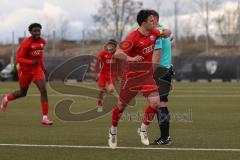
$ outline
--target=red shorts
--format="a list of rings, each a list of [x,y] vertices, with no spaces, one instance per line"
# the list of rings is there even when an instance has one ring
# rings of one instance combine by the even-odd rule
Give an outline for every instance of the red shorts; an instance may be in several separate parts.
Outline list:
[[[123,78],[121,82],[121,84],[119,96],[119,100],[123,103],[125,104],[129,104],[129,103],[138,93],[142,93],[144,97],[149,97],[149,95],[156,92],[157,94],[158,88],[152,76],[153,75],[151,75],[144,78],[142,77],[137,79],[133,79]]]
[[[19,84],[21,88],[28,88],[32,81],[33,82],[34,82],[38,80],[44,80],[46,79],[45,74],[42,69],[36,69],[35,71],[31,72],[25,72],[20,69],[19,68],[18,73]]]
[[[105,88],[107,83],[109,85],[114,83],[113,82],[113,81],[110,75],[108,74],[101,73],[98,80],[98,87],[101,88]]]

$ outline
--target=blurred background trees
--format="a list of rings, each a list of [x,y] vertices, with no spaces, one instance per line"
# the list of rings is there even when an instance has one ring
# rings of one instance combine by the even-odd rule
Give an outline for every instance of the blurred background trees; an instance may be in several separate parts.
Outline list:
[[[136,25],[136,15],[138,12],[142,7],[143,3],[139,1],[131,0],[101,0],[101,4],[96,14],[93,15],[93,19],[96,25],[96,28],[101,31],[101,33],[107,35],[103,37],[115,37],[117,41],[121,41],[122,40],[125,33],[126,29],[131,28]]]

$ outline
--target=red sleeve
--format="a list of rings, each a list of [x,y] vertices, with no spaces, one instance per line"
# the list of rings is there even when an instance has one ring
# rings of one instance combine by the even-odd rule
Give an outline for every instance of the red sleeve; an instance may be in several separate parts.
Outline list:
[[[162,36],[162,33],[159,31],[161,30],[155,29],[152,31],[154,35],[158,38]]]
[[[120,45],[120,49],[121,49],[128,55],[130,55],[130,53],[134,46],[134,40],[136,37],[132,34],[130,34]]]
[[[171,33],[171,31],[169,35],[167,32],[166,34],[162,28],[162,30],[154,29],[153,32],[155,34],[157,38],[161,37],[166,38],[166,37],[170,37]]]
[[[100,66],[103,61],[103,56],[104,52],[102,51],[101,51],[98,56],[97,59],[95,67],[95,73],[99,73],[100,69]]]
[[[24,57],[27,51],[29,44],[29,42],[27,41],[23,41],[20,45],[20,46],[17,52],[17,57],[16,59],[17,63],[24,64],[32,64],[33,61],[25,58]]]

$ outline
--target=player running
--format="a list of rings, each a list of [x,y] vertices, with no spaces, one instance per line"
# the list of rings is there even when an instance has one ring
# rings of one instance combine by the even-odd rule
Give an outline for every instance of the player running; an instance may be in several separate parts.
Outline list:
[[[156,43],[155,52],[155,62],[157,65],[156,69],[154,73],[154,78],[158,87],[158,89],[160,97],[160,103],[161,107],[158,109],[157,114],[158,123],[160,130],[161,134],[159,138],[155,140],[152,144],[155,145],[167,145],[171,144],[171,139],[169,134],[170,122],[170,115],[167,105],[168,107],[168,96],[171,89],[171,80],[174,73],[172,64],[171,43],[171,38],[167,37],[168,38],[159,38]],[[156,11],[152,10],[152,12],[154,16],[155,23],[155,27],[160,30],[164,29],[163,25],[159,25],[159,15]]]
[[[4,113],[6,111],[8,102],[21,98],[26,96],[31,82],[34,82],[39,90],[41,95],[41,101],[43,117],[41,123],[44,125],[52,125],[54,121],[50,121],[48,118],[48,99],[45,79],[46,79],[45,75],[45,71],[43,59],[43,50],[46,43],[46,41],[42,38],[41,37],[41,31],[42,27],[41,24],[35,23],[34,23],[29,26],[29,31],[31,34],[31,36],[23,40],[17,52],[17,56],[16,60],[19,65],[18,73],[20,89],[3,97],[2,99],[1,108]]]
[[[116,40],[111,39],[105,44],[104,49],[104,50],[100,52],[98,56],[97,61],[95,68],[96,73],[100,73],[98,75],[98,87],[100,91],[99,93],[98,102],[98,108],[97,112],[103,112],[103,97],[105,92],[107,93],[111,93],[115,90],[114,89],[113,81],[110,74],[110,67],[113,60],[112,58],[114,53],[116,52],[117,44]],[[106,89],[106,84],[108,84],[108,86]]]
[[[121,81],[120,91],[118,104],[114,108],[112,112],[112,126],[109,131],[109,138],[108,143],[111,148],[114,149],[117,147],[117,129],[119,120],[125,109],[129,103],[139,92],[143,94],[146,98],[148,102],[148,105],[144,115],[142,126],[137,130],[141,138],[141,142],[145,145],[149,145],[149,142],[147,134],[147,130],[148,126],[153,119],[155,114],[160,106],[160,102],[159,95],[157,91],[157,87],[155,82],[153,78],[153,74],[152,57],[155,46],[156,40],[160,37],[167,37],[172,33],[168,30],[158,30],[154,29],[154,18],[150,10],[141,10],[137,16],[137,21],[140,27],[136,30],[129,34],[124,42],[120,45],[120,49],[115,52],[114,58],[122,59],[126,61],[124,72],[122,76]]]

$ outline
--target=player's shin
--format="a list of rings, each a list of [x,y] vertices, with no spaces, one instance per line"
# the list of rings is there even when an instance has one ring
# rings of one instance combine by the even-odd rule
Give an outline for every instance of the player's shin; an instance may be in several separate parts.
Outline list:
[[[118,123],[124,111],[124,109],[121,109],[117,106],[115,106],[112,112],[112,122],[111,133],[113,134],[117,134],[117,129]]]
[[[96,111],[101,112],[103,111],[103,99],[104,91],[100,91],[99,93],[97,105],[98,105],[98,110]]]
[[[152,121],[157,111],[157,110],[150,106],[148,106],[145,112],[142,125],[141,124],[141,128],[138,129],[138,134],[140,135],[142,144],[147,145],[149,145],[149,141],[147,133],[147,128],[148,126]]]
[[[102,107],[103,105],[103,99],[100,99],[99,97],[98,102],[98,107]]]
[[[12,101],[19,98],[24,97],[25,97],[27,93],[27,89],[21,89],[18,91],[12,92],[7,95],[6,98],[7,102]]]
[[[7,101],[12,101],[16,98],[15,97],[13,93],[9,93],[6,97],[7,97]]]
[[[167,107],[161,107],[160,109],[159,107],[157,114],[158,122],[161,134],[161,139],[165,140],[168,139],[169,135],[170,121],[170,116],[169,111]]]
[[[117,129],[118,123],[121,117],[123,112],[124,112],[124,107],[120,108],[119,106],[115,106],[112,113],[112,126],[109,131],[109,136],[108,143],[110,147],[110,148],[115,149],[117,146]]]
[[[48,102],[42,102],[42,110],[43,118],[47,118],[48,114],[48,109],[49,107]]]
[[[48,109],[49,107],[47,102],[42,102],[42,111],[43,115],[42,124],[45,125],[53,125],[53,121],[49,120],[48,117]]]
[[[154,118],[154,117],[156,113],[158,111],[150,106],[149,105],[145,111],[142,125],[141,126],[141,131],[145,131],[143,132],[147,131],[147,128],[150,123],[151,123]]]

